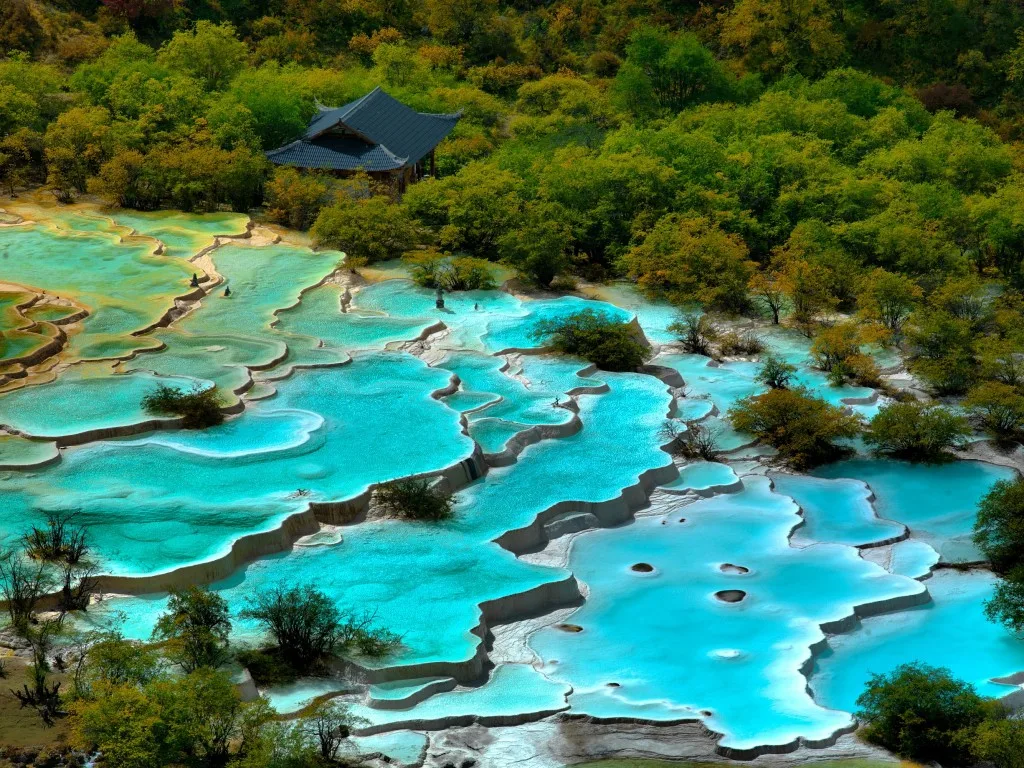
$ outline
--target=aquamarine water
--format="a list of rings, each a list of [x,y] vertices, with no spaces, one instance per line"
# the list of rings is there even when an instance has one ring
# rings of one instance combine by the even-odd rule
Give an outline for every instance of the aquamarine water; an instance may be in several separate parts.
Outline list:
[[[1009,469],[979,462],[963,461],[944,464],[917,464],[878,459],[858,459],[825,466],[815,471],[815,476],[831,478],[854,478],[868,484],[876,497],[874,505],[879,516],[908,525],[914,538],[929,544],[948,562],[976,561],[982,558],[971,539],[978,501],[996,481],[1013,477],[1015,473]]]
[[[418,721],[440,721],[445,718],[460,719],[475,718],[497,722],[510,716],[528,714],[541,715],[552,714],[569,709],[566,699],[569,690],[564,684],[550,679],[526,664],[504,664],[495,669],[486,685],[473,688],[464,688],[438,694],[410,710],[386,710],[360,706],[353,707],[352,713],[368,720],[372,727],[400,727],[403,722]]]
[[[27,290],[0,295],[0,330],[8,332],[6,356],[49,338],[72,308],[47,304],[22,313],[17,307],[41,292],[86,306],[90,317],[68,327],[72,341],[50,373],[14,381],[0,396],[0,424],[49,439],[105,429],[106,438],[58,451],[54,441],[0,433],[0,537],[9,544],[48,510],[72,511],[88,526],[100,568],[121,575],[150,575],[221,557],[243,536],[275,528],[313,502],[343,501],[389,479],[440,472],[481,451],[501,466],[457,492],[454,518],[435,524],[377,518],[324,527],[281,551],[252,560],[210,585],[229,602],[236,643],[265,643],[260,626],[239,617],[252,595],[280,584],[315,583],[343,612],[372,613],[376,623],[402,636],[401,648],[389,659],[355,659],[391,681],[366,689],[335,678],[309,679],[265,692],[278,712],[294,714],[316,697],[340,695],[372,723],[358,746],[415,763],[427,742],[408,724],[529,721],[571,708],[573,714],[658,721],[700,718],[731,748],[750,749],[827,737],[851,724],[853,703],[868,674],[912,659],[946,665],[990,695],[1008,691],[990,679],[1024,670],[1024,644],[980,614],[994,583],[989,573],[934,570],[936,562],[978,559],[969,539],[977,500],[1010,470],[970,461],[931,466],[862,458],[822,468],[812,476],[765,471],[770,452],[729,428],[726,413],[739,399],[762,392],[755,362],[724,362],[678,352],[668,328],[677,311],[624,285],[587,289],[587,296],[535,300],[498,290],[446,294],[444,309],[395,269],[369,270],[382,282],[348,287],[340,253],[313,251],[302,240],[254,246],[243,238],[220,243],[207,256],[232,293],[220,286],[167,327],[134,336],[164,315],[198,268],[187,260],[222,235],[243,234],[249,222],[238,215],[184,216],[26,206],[19,210],[38,223],[0,228],[0,280],[23,284]],[[650,375],[595,372],[583,361],[543,353],[536,324],[588,308],[637,324],[663,350],[655,362],[678,371],[687,395],[674,401],[667,384]],[[158,383],[217,385],[237,415],[206,431],[162,430],[120,439],[109,434],[142,421],[141,397]],[[866,418],[878,409],[872,390],[832,385],[811,364],[808,339],[784,328],[758,331],[772,351],[798,367],[798,384]],[[672,467],[662,429],[668,414],[722,431],[723,460]],[[118,619],[126,636],[147,640],[167,601],[164,594],[106,599],[78,621],[98,626]],[[501,606],[522,663],[474,666],[483,654],[502,659],[484,643],[482,606]],[[815,665],[811,652],[859,606],[924,600],[928,589],[932,603],[842,625]],[[565,606],[575,596],[575,578],[587,600],[558,627],[515,623],[515,617]],[[549,427],[512,460],[508,447],[516,434]],[[868,350],[882,366],[898,363],[891,350]],[[400,710],[369,705],[419,700]],[[38,321],[32,339],[14,329]],[[662,483],[645,510],[643,493]]]
[[[810,645],[822,638],[820,624],[846,617],[857,604],[922,592],[921,583],[891,574],[859,557],[856,550],[831,543],[798,549],[789,546],[788,535],[799,522],[796,505],[788,498],[771,492],[767,478],[746,478],[743,492],[696,502],[664,515],[641,518],[624,529],[599,531],[577,539],[569,566],[591,589],[590,600],[568,620],[584,628],[577,634],[551,628],[536,634],[530,642],[541,657],[550,660],[544,671],[573,686],[573,710],[601,717],[640,717],[664,721],[696,716],[724,735],[721,744],[740,749],[789,742],[798,737],[823,738],[849,723],[849,714],[820,707],[806,694],[801,665],[810,655]],[[742,590],[746,597],[739,603],[722,602],[715,594],[724,590]],[[635,573],[631,567],[640,561],[654,567],[653,573]],[[726,565],[746,567],[748,574],[732,572]],[[666,658],[686,660],[678,664],[666,664]]]
[[[874,544],[902,536],[906,529],[902,524],[879,518],[871,501],[871,491],[862,481],[842,478],[834,480],[780,473],[772,476],[777,492],[792,498],[800,507],[803,512],[804,524],[797,533],[800,539],[822,542],[833,542],[856,546]]]
[[[158,321],[173,305],[173,298],[188,292],[188,280],[195,270],[185,259],[153,254],[154,241],[146,239],[122,241],[119,234],[103,231],[65,231],[40,224],[27,224],[13,227],[0,227],[0,274],[4,280],[74,301],[90,310],[90,315],[83,323],[83,331],[71,338],[69,354],[86,359],[109,358],[156,346],[152,338],[131,335]],[[37,258],[36,254],[47,254],[44,259]]]
[[[887,674],[900,664],[913,660],[949,669],[953,675],[974,684],[983,696],[1002,696],[1014,691],[1015,687],[993,683],[991,679],[1024,671],[1024,646],[1019,637],[983,617],[983,603],[992,593],[994,577],[988,572],[961,573],[941,569],[925,582],[934,602],[911,610],[865,619],[857,631],[829,638],[830,650],[819,658],[809,682],[815,697],[822,705],[852,711],[856,709],[856,700],[871,674]]]
[[[690,490],[701,491],[718,488],[723,489],[736,483],[738,479],[732,468],[725,464],[716,462],[698,461],[683,467],[677,480],[662,487],[673,492],[684,492]]]
[[[271,528],[312,501],[343,500],[359,494],[372,483],[446,468],[471,455],[474,444],[462,433],[456,414],[430,395],[448,383],[448,372],[432,369],[405,353],[370,353],[345,366],[311,370],[281,382],[278,396],[250,407],[238,420],[202,432],[179,432],[169,441],[161,436],[91,444],[66,450],[62,462],[43,473],[12,476],[0,501],[0,531],[11,537],[42,516],[39,508],[77,510],[89,528],[103,568],[120,573],[140,574],[160,572],[221,555],[242,535]],[[263,443],[263,432],[269,422],[274,424],[266,436],[277,442]],[[262,417],[263,421],[247,426],[243,421]]]
[[[372,736],[352,738],[354,743],[360,754],[365,754],[381,753],[403,765],[418,765],[427,747],[427,740],[425,735],[412,731],[394,731]]]
[[[0,421],[32,437],[53,438],[91,431],[129,426],[157,418],[142,408],[142,398],[160,384],[186,390],[196,383],[207,386],[211,383],[173,376],[158,377],[144,372],[113,375],[109,364],[99,363],[76,366],[52,382],[15,390],[0,398]]]

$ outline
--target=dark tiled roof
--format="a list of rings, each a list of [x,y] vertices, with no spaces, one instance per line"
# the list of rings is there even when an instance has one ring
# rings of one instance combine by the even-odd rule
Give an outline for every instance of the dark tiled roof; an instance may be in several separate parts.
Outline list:
[[[267,153],[267,158],[275,164],[295,166],[303,168],[330,170],[345,170],[386,171],[399,169],[408,163],[406,158],[399,158],[384,147],[376,144],[369,144],[356,138],[328,136],[324,136],[311,141],[299,140]]]
[[[267,157],[274,163],[313,168],[344,170],[360,168],[370,171],[386,171],[417,163],[453,130],[461,114],[435,114],[419,113],[393,98],[378,87],[363,97],[338,108],[321,108],[311,121],[302,139],[267,153]],[[364,142],[354,137],[339,137],[324,134],[336,126],[342,126],[368,140]]]

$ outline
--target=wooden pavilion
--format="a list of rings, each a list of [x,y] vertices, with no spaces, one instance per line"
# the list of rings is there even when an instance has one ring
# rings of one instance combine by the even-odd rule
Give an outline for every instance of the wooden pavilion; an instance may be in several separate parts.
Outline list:
[[[401,192],[411,183],[436,172],[434,149],[454,128],[462,113],[436,114],[418,112],[398,101],[378,87],[364,96],[339,108],[319,107],[302,138],[265,154],[273,164],[313,170],[327,171],[339,176],[346,176],[361,171],[380,181],[388,183]]]

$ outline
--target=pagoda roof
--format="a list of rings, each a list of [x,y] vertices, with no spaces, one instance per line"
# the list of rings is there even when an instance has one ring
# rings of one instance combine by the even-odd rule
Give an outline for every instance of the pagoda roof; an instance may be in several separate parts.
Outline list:
[[[417,163],[439,144],[454,128],[462,113],[446,114],[420,113],[398,101],[378,87],[359,99],[337,108],[318,107],[318,112],[311,120],[302,138],[267,153],[268,159],[277,164],[319,169],[342,170],[390,171]]]

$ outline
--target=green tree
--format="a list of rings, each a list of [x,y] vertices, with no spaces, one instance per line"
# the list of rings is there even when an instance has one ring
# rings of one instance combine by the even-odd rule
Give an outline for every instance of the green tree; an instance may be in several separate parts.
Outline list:
[[[752,275],[748,284],[748,289],[756,303],[767,309],[771,317],[773,325],[778,325],[780,321],[780,313],[786,305],[786,287],[777,274],[772,272],[758,270]]]
[[[984,609],[986,617],[990,621],[1000,623],[1012,632],[1018,633],[1024,630],[1024,567],[1018,566],[1004,576],[996,585],[992,596],[985,602]]]
[[[234,26],[226,22],[219,24],[204,20],[196,22],[195,29],[178,31],[160,50],[158,61],[170,69],[187,73],[199,80],[211,91],[222,90],[242,68],[247,58],[247,47],[237,39]]]
[[[187,674],[203,667],[216,668],[227,660],[228,638],[231,626],[227,603],[222,597],[206,588],[198,586],[193,586],[183,589],[171,589],[168,603],[168,612],[158,617],[153,633],[154,637],[165,641],[168,654]]]
[[[102,635],[88,647],[86,654],[85,676],[81,680],[81,689],[75,692],[84,698],[92,698],[96,695],[92,689],[96,686],[143,686],[162,676],[159,657],[156,651],[137,642],[126,639],[117,632],[109,632]]]
[[[979,503],[974,530],[974,541],[997,573],[1004,574],[1024,566],[1024,479],[998,481]]]
[[[948,670],[917,663],[900,665],[889,674],[874,674],[869,680],[865,690],[857,700],[859,718],[866,723],[865,737],[904,758],[921,762],[941,761],[948,765],[971,764],[971,744],[973,732],[989,715],[990,710],[971,684],[953,678]]]
[[[503,261],[517,270],[520,276],[531,284],[544,289],[549,288],[554,280],[569,267],[568,251],[572,240],[571,228],[564,222],[565,214],[558,206],[532,202],[526,208],[523,224],[501,236],[498,245]]]
[[[449,519],[453,514],[454,494],[447,490],[447,484],[443,488],[428,478],[408,478],[391,481],[378,486],[374,493],[374,500],[383,511],[389,514],[414,520],[439,521]]]
[[[341,618],[339,611],[324,594],[310,585],[290,587],[279,586],[250,597],[249,606],[241,615],[258,621],[264,625],[273,636],[282,654],[299,669],[309,669],[333,652],[340,638]]]
[[[38,110],[38,104],[30,95],[19,90],[12,85],[0,83],[0,136],[11,133],[20,128],[32,126],[36,121]]]
[[[493,260],[500,255],[499,244],[504,236],[516,230],[520,224],[522,214],[521,179],[511,172],[496,169],[482,163],[471,163],[463,168],[455,175],[439,180],[425,181],[410,188],[403,199],[404,208],[421,223],[436,227],[441,246],[452,251],[463,251],[473,256]]]
[[[318,246],[341,250],[345,252],[350,262],[371,262],[397,258],[416,245],[417,230],[405,207],[395,203],[388,197],[376,195],[365,199],[354,199],[347,196],[340,197],[337,202],[321,210],[310,231],[314,241]]]
[[[605,313],[588,309],[563,317],[538,321],[530,332],[530,336],[561,354],[578,356],[588,360],[604,370],[627,371],[634,370],[642,364],[647,356],[648,348],[638,339],[637,331],[631,324],[617,320]]]
[[[842,6],[833,0],[739,0],[724,16],[720,39],[723,44],[738,51],[748,69],[774,75],[799,73],[811,76],[822,74],[843,61],[847,55]]]
[[[736,312],[744,310],[748,305],[747,285],[754,268],[746,246],[739,237],[726,233],[705,217],[681,214],[669,214],[659,220],[640,245],[634,247],[623,257],[623,263],[630,276],[635,278],[640,286],[650,291],[667,295],[674,303],[699,302],[713,308]]]
[[[59,197],[69,199],[73,192],[86,192],[88,177],[96,173],[113,150],[110,123],[110,113],[102,107],[75,107],[63,113],[47,128],[44,141],[49,172],[48,184],[57,191]]]
[[[141,689],[133,686],[104,686],[95,698],[81,699],[73,703],[71,709],[73,716],[72,743],[86,751],[102,751],[105,764],[113,768],[150,768],[169,764],[174,753],[166,741],[160,706]]]
[[[766,355],[756,375],[756,380],[772,389],[788,389],[797,371],[796,367],[786,362],[781,358],[774,355]]]
[[[838,301],[831,289],[828,272],[824,267],[793,256],[784,256],[772,262],[776,269],[777,279],[776,285],[783,290],[793,311],[792,320],[808,330],[822,313],[835,308]]]
[[[540,171],[539,199],[560,206],[573,233],[572,249],[576,254],[586,254],[586,269],[599,277],[614,267],[613,261],[625,253],[638,231],[649,229],[651,223],[668,210],[680,179],[677,170],[640,147],[599,151],[569,146],[555,151]]]
[[[897,402],[883,406],[871,420],[864,434],[864,442],[878,453],[887,454],[909,459],[934,461],[943,458],[950,449],[962,446],[971,431],[966,418],[955,413],[944,407],[913,402]]]
[[[353,715],[343,703],[335,700],[318,703],[297,722],[297,728],[317,749],[322,760],[330,764],[336,761],[343,746],[349,737],[352,729],[369,724],[366,719]]]
[[[262,729],[274,716],[264,699],[244,704],[228,676],[223,672],[201,669],[179,678],[159,678],[143,685],[119,684],[98,684],[94,696],[76,701],[72,706],[73,718],[72,741],[80,750],[102,752],[104,764],[113,768],[146,768],[175,765],[223,766],[236,759],[244,759],[259,744]]]
[[[663,114],[675,114],[689,106],[703,102],[728,100],[733,94],[733,80],[726,69],[692,32],[673,33],[657,27],[641,26],[632,35],[626,49],[627,60],[619,69],[613,85],[614,96],[620,104],[634,114],[642,117],[653,117]]]
[[[879,323],[897,339],[902,332],[903,327],[923,293],[922,289],[911,279],[904,275],[892,273],[878,267],[868,275],[864,282],[859,301],[862,311],[866,317]]]
[[[1024,427],[1024,398],[1015,387],[996,381],[982,382],[970,391],[964,401],[964,405],[981,428],[994,439],[1001,441],[1018,440]]]
[[[1012,718],[989,720],[979,725],[974,740],[974,752],[979,759],[993,763],[998,768],[1024,768],[1024,721]]]
[[[974,384],[978,371],[975,344],[975,334],[971,323],[940,311],[922,312],[907,335],[912,349],[911,370],[920,376],[940,395],[952,395],[963,394]]]
[[[315,112],[313,101],[296,82],[293,71],[283,69],[275,63],[268,63],[258,68],[242,70],[233,80],[229,92],[231,97],[251,113],[261,147],[268,150],[276,148],[296,139],[304,133],[309,119]]]
[[[838,440],[855,438],[861,429],[857,418],[847,414],[841,409],[798,389],[770,389],[767,393],[742,399],[729,411],[729,417],[735,430],[749,433],[778,449],[781,458],[796,469],[802,469],[835,459],[847,451],[837,444]]]
[[[679,314],[666,329],[675,336],[687,353],[709,356],[712,354],[712,343],[719,337],[719,329],[706,313],[695,311],[687,311]]]
[[[142,401],[142,407],[147,413],[164,416],[177,416],[182,419],[181,426],[190,429],[200,429],[221,424],[224,420],[224,414],[221,409],[223,404],[216,386],[204,388],[197,384],[190,390],[179,389],[161,384],[145,395]]]
[[[43,171],[43,136],[27,128],[22,128],[0,139],[0,183],[7,188],[9,194],[13,197],[17,187],[27,186],[34,181],[40,181],[44,178]]]
[[[292,228],[304,230],[310,228],[316,220],[320,212],[331,200],[330,187],[325,177],[315,173],[301,173],[293,168],[277,167],[265,188],[267,215],[272,221]]]

